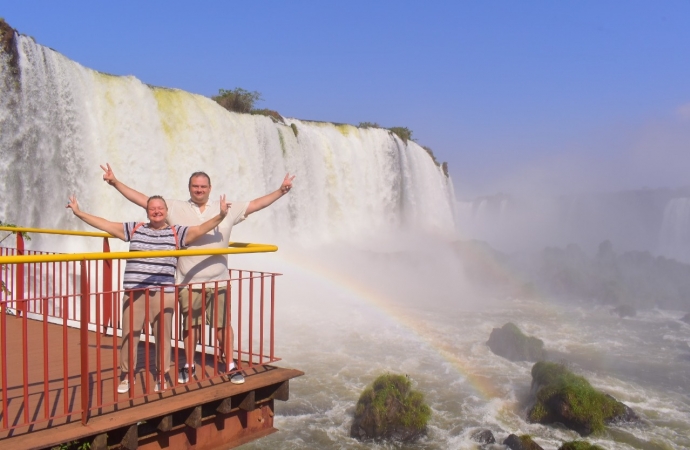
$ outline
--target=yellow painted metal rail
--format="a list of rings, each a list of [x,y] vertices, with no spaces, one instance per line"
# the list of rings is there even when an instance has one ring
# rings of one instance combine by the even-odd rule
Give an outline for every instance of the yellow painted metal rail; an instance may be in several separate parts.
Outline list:
[[[67,261],[100,260],[147,258],[174,256],[191,256],[208,255],[254,253],[274,252],[278,250],[277,246],[268,244],[246,243],[230,242],[228,249],[200,249],[167,251],[107,252],[80,253],[70,254],[19,255],[17,256],[0,256],[0,264],[13,264]],[[89,237],[116,238],[108,233],[32,228],[0,226],[1,231],[83,236]]]

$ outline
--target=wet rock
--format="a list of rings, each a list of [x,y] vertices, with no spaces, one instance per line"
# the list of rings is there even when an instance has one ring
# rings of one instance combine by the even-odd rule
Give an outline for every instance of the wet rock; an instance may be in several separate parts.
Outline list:
[[[535,337],[527,336],[514,324],[509,322],[505,324],[502,328],[493,328],[487,344],[493,353],[503,357],[512,361],[540,361],[546,358],[543,341]]]
[[[510,434],[502,443],[512,450],[545,450],[533,441],[530,436],[524,435],[518,436],[514,434]]]
[[[591,444],[587,441],[583,441],[577,440],[579,441],[572,441],[566,442],[560,446],[558,450],[604,450],[603,448],[597,445]]]
[[[640,421],[640,417],[635,413],[633,409],[621,402],[619,402],[612,396],[608,394],[603,394],[612,402],[616,402],[622,409],[619,413],[614,415],[604,420],[607,425],[614,424],[636,422]]]
[[[633,306],[629,305],[620,305],[611,310],[611,314],[615,314],[622,318],[627,317],[635,317],[637,313],[636,309]]]
[[[356,407],[354,418],[350,433],[352,437],[361,440],[373,440],[377,441],[388,440],[400,442],[411,442],[426,434],[428,421],[431,415],[431,410],[425,402],[421,393],[412,389],[410,380],[407,376],[386,374],[378,377],[371,386],[367,387],[361,395]]]
[[[613,397],[594,389],[586,379],[571,372],[564,365],[550,362],[537,362],[532,369],[532,391],[536,393],[535,403],[528,415],[529,421],[545,424],[560,423],[584,436],[603,429],[607,424],[639,421],[639,417],[633,410]]]
[[[474,432],[471,436],[473,440],[482,444],[493,444],[496,442],[492,432],[486,428],[482,430],[478,430]]]
[[[10,69],[10,73],[17,77],[19,76],[19,56],[16,37],[17,33],[10,25],[6,23],[4,19],[0,18],[0,53],[4,53],[9,57],[7,62]]]

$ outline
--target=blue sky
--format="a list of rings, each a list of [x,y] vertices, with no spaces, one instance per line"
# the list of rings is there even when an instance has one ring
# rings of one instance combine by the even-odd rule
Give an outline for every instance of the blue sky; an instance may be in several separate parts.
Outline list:
[[[495,193],[573,192],[690,185],[687,175],[690,164],[690,7],[689,1],[415,1],[306,1],[186,2],[176,1],[60,2],[27,0],[4,3],[0,14],[12,27],[90,68],[118,75],[133,75],[149,84],[176,88],[211,96],[221,88],[240,87],[262,93],[264,100],[259,106],[274,109],[289,117],[356,124],[364,120],[387,126],[408,126],[420,144],[431,147],[439,160],[448,161],[459,198]]]

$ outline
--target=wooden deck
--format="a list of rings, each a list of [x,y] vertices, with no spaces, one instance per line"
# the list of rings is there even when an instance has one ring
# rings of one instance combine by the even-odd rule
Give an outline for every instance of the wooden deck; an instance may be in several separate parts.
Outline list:
[[[13,448],[40,448],[113,430],[124,425],[148,420],[208,402],[225,399],[301,376],[303,372],[266,365],[254,367],[244,371],[246,382],[240,385],[231,384],[225,376],[217,376],[200,381],[202,367],[207,378],[213,375],[213,357],[207,356],[205,367],[197,354],[197,379],[187,384],[174,386],[161,393],[153,393],[154,380],[152,374],[143,372],[146,344],[140,343],[134,396],[147,395],[132,399],[129,394],[118,394],[116,390],[118,369],[113,370],[113,352],[118,353],[119,338],[114,342],[112,336],[100,336],[101,359],[100,376],[96,368],[97,349],[95,332],[89,332],[89,408],[104,405],[91,411],[86,425],[81,424],[81,385],[80,330],[72,328],[66,329],[66,346],[65,331],[61,326],[26,319],[28,346],[28,392],[25,397],[23,378],[22,341],[24,320],[18,317],[8,316],[6,333],[7,345],[7,410],[2,412],[2,418],[7,417],[10,429],[3,428],[0,421],[0,447],[11,444]],[[44,345],[47,345],[48,385],[44,384]],[[149,367],[155,367],[153,345],[149,344]],[[170,372],[173,384],[177,384],[174,359]],[[63,378],[63,361],[67,361],[67,379]],[[31,426],[19,425],[25,423],[27,415]],[[45,417],[56,417],[49,420]]]

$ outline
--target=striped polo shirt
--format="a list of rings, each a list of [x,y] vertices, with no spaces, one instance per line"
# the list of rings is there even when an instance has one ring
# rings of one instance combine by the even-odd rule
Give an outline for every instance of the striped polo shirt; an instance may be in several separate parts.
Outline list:
[[[173,286],[175,282],[175,273],[177,265],[177,257],[170,257],[131,259],[127,260],[125,268],[123,286],[125,290],[149,288],[155,286]],[[153,229],[147,224],[143,224],[136,228],[137,222],[124,222],[125,241],[130,243],[130,251],[151,251],[174,250],[185,246],[188,226],[173,225],[177,234],[177,243],[171,226],[161,229]],[[174,288],[164,289],[171,292]]]

